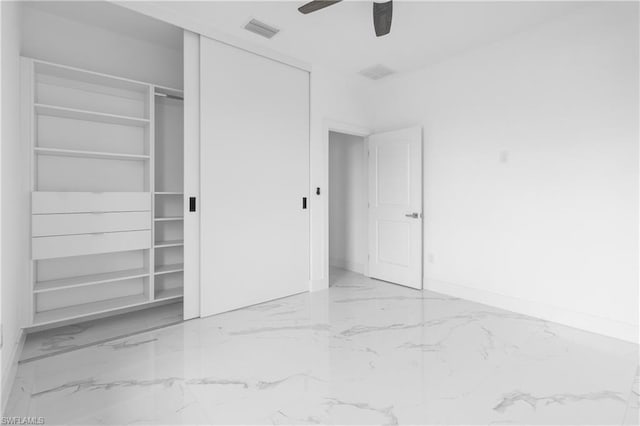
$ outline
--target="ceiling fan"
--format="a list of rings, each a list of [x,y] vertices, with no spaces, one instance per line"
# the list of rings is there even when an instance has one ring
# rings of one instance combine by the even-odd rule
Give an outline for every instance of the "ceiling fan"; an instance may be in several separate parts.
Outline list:
[[[390,32],[392,19],[392,0],[389,0],[385,2],[373,2],[373,20],[376,36],[378,37],[386,35]],[[298,8],[299,12],[306,14],[314,12],[340,2],[341,0],[314,0],[309,2]]]

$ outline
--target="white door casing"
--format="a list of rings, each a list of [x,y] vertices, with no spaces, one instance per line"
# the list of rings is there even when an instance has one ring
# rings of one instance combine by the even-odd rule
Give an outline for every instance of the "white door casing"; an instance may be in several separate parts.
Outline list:
[[[306,291],[309,285],[309,207],[302,209],[302,197],[309,197],[309,73],[299,69],[201,36],[201,165],[201,316],[219,313]]]
[[[422,288],[422,133],[421,126],[406,129],[370,135],[368,139],[369,151],[369,272],[370,277],[418,289]]]

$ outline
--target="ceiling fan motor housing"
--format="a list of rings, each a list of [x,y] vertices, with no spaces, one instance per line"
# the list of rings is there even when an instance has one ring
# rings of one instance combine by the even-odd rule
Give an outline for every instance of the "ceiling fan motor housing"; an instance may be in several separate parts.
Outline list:
[[[384,2],[373,2],[373,17],[375,32],[377,37],[386,35],[390,32],[392,19],[393,4],[391,0]]]
[[[389,34],[391,28],[393,5],[392,0],[380,2],[374,0],[373,5],[373,20],[376,36],[379,37]],[[334,4],[338,3],[343,0],[314,0],[303,5],[298,8],[299,12],[303,14],[307,14],[318,11]]]

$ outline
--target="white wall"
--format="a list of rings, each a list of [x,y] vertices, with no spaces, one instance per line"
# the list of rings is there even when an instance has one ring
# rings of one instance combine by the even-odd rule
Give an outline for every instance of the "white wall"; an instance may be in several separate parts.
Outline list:
[[[330,132],[329,141],[329,265],[351,270],[363,274],[367,255],[367,198],[368,194],[367,167],[365,152],[365,138],[334,132]]]
[[[22,30],[22,54],[26,56],[151,83],[182,89],[183,79],[182,51],[130,37],[102,28],[47,12],[27,4],[24,8],[24,16]]]
[[[329,186],[328,177],[328,139],[329,123],[343,123],[348,126],[365,127],[368,122],[365,106],[365,91],[368,86],[368,82],[360,77],[346,78],[315,66],[311,75],[311,135],[310,139],[311,185],[310,191],[311,223],[311,290],[319,290],[328,287],[328,242],[329,238],[328,221],[328,199],[326,190]],[[314,195],[317,187],[321,187],[321,196]]]
[[[581,8],[575,13],[412,74],[393,76],[375,85],[369,96],[374,127],[378,130],[424,124],[425,264],[426,287],[630,340],[637,339],[638,298],[638,3],[601,3]]]
[[[20,136],[20,61],[19,63],[21,4],[14,2],[0,2],[2,11],[1,58],[2,67],[1,92],[2,105],[1,158],[1,265],[1,302],[3,341],[2,352],[2,406],[4,407],[17,366],[14,362],[21,335],[20,329],[24,320],[25,303],[18,302],[28,281],[29,261],[29,215],[24,213],[29,211],[29,203],[28,168],[28,144],[22,143]]]

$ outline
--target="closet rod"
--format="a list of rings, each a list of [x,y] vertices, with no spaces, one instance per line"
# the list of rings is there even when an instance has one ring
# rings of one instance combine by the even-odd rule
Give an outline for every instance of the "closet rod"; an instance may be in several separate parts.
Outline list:
[[[183,101],[184,99],[185,98],[181,97],[164,93],[156,92],[155,91],[155,96],[165,97],[170,99],[174,99]]]

